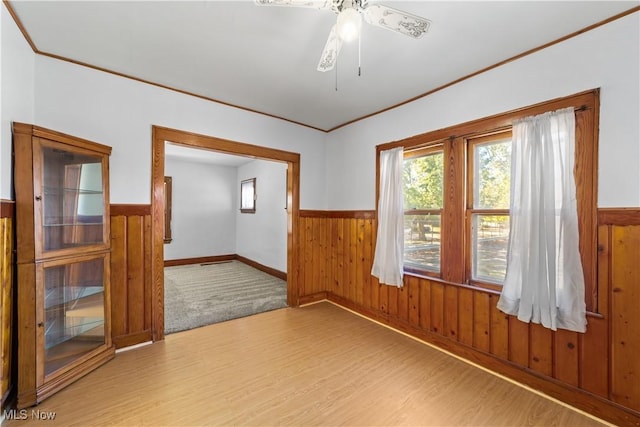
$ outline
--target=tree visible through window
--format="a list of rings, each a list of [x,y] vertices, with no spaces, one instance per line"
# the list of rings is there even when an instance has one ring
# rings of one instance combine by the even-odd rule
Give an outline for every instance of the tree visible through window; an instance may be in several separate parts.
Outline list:
[[[441,214],[443,206],[443,151],[430,149],[405,153],[403,177],[404,215],[404,230],[405,234],[404,261],[405,269],[426,270],[434,272],[440,272],[441,222]]]
[[[470,168],[468,172],[470,193],[468,197],[469,213],[471,220],[471,280],[476,280],[499,284],[503,282],[506,271],[506,257],[509,234],[510,177],[511,151],[511,136],[508,132],[500,134],[469,141],[469,162]]]

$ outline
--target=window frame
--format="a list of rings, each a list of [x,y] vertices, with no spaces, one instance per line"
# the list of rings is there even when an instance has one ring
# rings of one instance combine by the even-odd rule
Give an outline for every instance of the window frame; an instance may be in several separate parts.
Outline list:
[[[574,173],[576,184],[580,241],[579,246],[585,280],[585,302],[588,313],[599,313],[606,308],[606,290],[598,289],[597,270],[597,172],[600,89],[592,89],[572,95],[547,101],[464,123],[376,146],[376,207],[379,196],[379,181],[380,177],[379,152],[402,146],[407,151],[440,143],[444,146],[444,202],[441,226],[447,237],[442,239],[441,250],[441,281],[452,284],[480,288],[497,294],[495,287],[485,286],[481,283],[471,283],[467,267],[469,240],[467,217],[467,143],[469,139],[511,129],[513,121],[547,112],[569,107],[573,107],[576,112],[576,144]],[[421,272],[417,273],[405,270],[406,275],[430,276]]]

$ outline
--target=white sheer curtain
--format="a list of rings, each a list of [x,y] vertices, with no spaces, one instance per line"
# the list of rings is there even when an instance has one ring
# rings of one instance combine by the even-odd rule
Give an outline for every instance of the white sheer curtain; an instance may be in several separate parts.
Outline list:
[[[373,265],[371,274],[378,278],[381,283],[403,287],[403,259],[404,243],[402,178],[403,166],[403,147],[393,149],[380,152],[380,183],[379,190],[377,238]]]
[[[584,291],[584,279],[579,250],[579,244],[576,192],[574,175],[575,143],[575,115],[573,107],[515,121],[513,127],[512,159],[511,170],[510,237],[507,258],[507,272],[498,306],[503,312],[517,316],[520,321],[539,323],[553,330],[560,328],[581,332],[586,332],[586,311]]]

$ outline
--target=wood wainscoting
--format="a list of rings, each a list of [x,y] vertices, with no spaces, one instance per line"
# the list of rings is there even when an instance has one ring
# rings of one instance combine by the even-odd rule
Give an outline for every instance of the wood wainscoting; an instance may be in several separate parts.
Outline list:
[[[0,412],[9,406],[15,382],[13,375],[14,358],[15,350],[13,344],[15,340],[14,333],[14,309],[15,305],[13,289],[14,275],[14,233],[15,203],[12,201],[0,200],[0,354],[1,358],[0,379]]]
[[[603,209],[599,210],[599,234],[598,249],[601,255],[598,264],[600,281],[610,290],[609,303],[610,334],[608,351],[610,359],[609,367],[610,377],[609,398],[616,403],[640,412],[640,209]]]
[[[412,275],[405,275],[403,289],[381,285],[371,274],[377,225],[374,211],[300,211],[299,264],[300,304],[325,298],[500,373],[592,414],[620,425],[640,425],[640,312],[640,209],[607,209],[599,211],[598,279],[597,284],[599,313],[588,315],[588,331],[584,334],[563,330],[554,332],[535,324],[526,324],[497,310],[498,293],[489,290]]]
[[[112,329],[113,341],[117,349],[152,340],[151,249],[152,228],[151,205],[138,205],[112,204],[110,208],[111,230],[111,275]]]

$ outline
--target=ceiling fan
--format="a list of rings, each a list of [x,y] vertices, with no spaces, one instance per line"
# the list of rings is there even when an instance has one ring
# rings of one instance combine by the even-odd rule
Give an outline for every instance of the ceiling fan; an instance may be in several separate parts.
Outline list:
[[[429,29],[431,21],[416,15],[382,5],[369,5],[367,0],[255,0],[256,4],[263,6],[287,6],[312,8],[331,11],[337,14],[337,21],[331,30],[318,64],[318,71],[326,72],[334,68],[339,53],[343,42],[347,42],[353,40],[359,36],[363,17],[367,23],[383,28],[417,39],[423,36]]]

